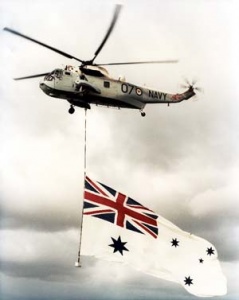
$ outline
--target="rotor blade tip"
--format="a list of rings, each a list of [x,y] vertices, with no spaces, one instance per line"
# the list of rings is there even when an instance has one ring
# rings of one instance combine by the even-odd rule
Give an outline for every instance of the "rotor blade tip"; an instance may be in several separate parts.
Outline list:
[[[123,7],[123,3],[117,3],[116,5],[116,9],[119,10]]]

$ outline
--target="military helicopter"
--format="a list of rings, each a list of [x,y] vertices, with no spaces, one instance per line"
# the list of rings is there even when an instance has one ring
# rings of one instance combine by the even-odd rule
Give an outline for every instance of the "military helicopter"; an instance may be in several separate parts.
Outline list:
[[[162,103],[167,104],[176,103],[187,100],[195,95],[195,89],[193,84],[188,84],[186,92],[178,94],[170,94],[140,86],[127,82],[123,76],[116,79],[111,77],[108,72],[103,66],[139,64],[158,63],[173,63],[177,60],[129,62],[109,63],[99,64],[93,63],[101,51],[115,26],[117,20],[121,9],[121,5],[116,5],[112,20],[104,38],[91,60],[83,60],[48,45],[7,27],[4,30],[47,48],[63,56],[79,61],[81,65],[76,67],[68,65],[62,68],[57,68],[51,72],[22,77],[13,79],[17,80],[21,80],[39,77],[44,77],[40,84],[42,91],[49,96],[66,100],[70,103],[70,107],[68,111],[72,115],[75,111],[75,106],[87,109],[90,109],[92,104],[100,105],[110,107],[138,109],[143,117],[145,116],[144,108],[147,103]]]

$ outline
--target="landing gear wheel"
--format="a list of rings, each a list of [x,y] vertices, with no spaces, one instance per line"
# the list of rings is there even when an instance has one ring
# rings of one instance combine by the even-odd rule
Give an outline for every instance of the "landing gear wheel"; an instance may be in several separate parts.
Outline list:
[[[141,112],[141,116],[144,117],[146,116],[146,113],[145,112]]]
[[[71,105],[69,110],[67,111],[71,114],[73,114],[75,111],[74,107],[72,106],[74,105]]]

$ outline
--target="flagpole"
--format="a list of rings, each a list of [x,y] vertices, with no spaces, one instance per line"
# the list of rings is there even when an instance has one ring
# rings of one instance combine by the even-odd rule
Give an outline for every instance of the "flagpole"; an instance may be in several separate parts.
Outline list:
[[[75,267],[81,267],[80,261],[81,255],[81,247],[82,235],[83,223],[83,219],[84,201],[84,194],[85,188],[86,170],[86,153],[87,147],[86,149],[87,135],[87,108],[85,108],[85,121],[84,132],[85,130],[84,137],[84,176],[83,193],[83,202],[81,214],[80,232],[79,246],[77,262],[75,262]]]

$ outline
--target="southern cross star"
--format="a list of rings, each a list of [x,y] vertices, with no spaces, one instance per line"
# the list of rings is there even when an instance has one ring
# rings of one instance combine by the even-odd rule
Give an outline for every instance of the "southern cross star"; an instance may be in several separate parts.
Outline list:
[[[177,238],[173,239],[172,238],[171,244],[172,242],[172,246],[176,247],[175,248],[179,246],[179,240],[178,242]]]
[[[216,250],[212,249],[212,247],[209,248],[207,248],[207,255],[209,255],[210,256],[215,254],[214,251]]]
[[[185,285],[189,285],[189,286],[194,283],[192,281],[194,280],[190,278],[190,275],[189,277],[185,277],[185,281],[184,279]]]

